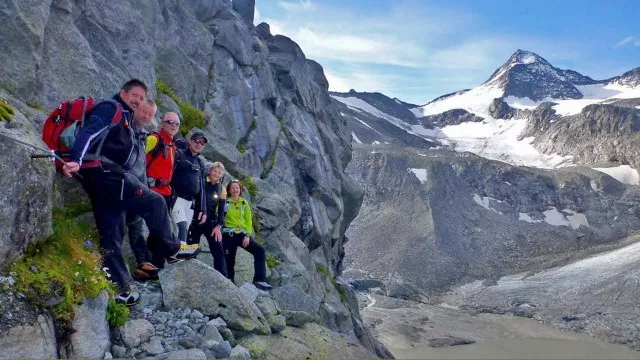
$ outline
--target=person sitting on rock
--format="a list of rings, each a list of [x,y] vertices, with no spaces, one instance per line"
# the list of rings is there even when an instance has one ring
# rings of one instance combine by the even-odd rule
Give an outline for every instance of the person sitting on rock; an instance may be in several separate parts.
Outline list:
[[[252,238],[252,214],[249,202],[241,196],[243,189],[242,185],[238,180],[234,179],[227,186],[227,193],[229,197],[225,206],[226,210],[222,239],[227,269],[227,277],[232,281],[234,281],[235,272],[234,268],[237,249],[239,245],[254,256],[254,271],[253,284],[260,289],[265,290],[271,289],[271,285],[266,282],[266,273],[265,250]]]
[[[205,234],[213,259],[214,268],[223,275],[227,277],[227,271],[222,241],[222,229],[224,225],[224,211],[227,195],[226,189],[223,187],[222,180],[224,172],[224,165],[220,162],[206,163],[204,166],[205,174],[208,175],[205,181],[205,196],[207,200],[206,212],[206,223],[200,224],[196,221],[192,221],[189,233],[188,244],[199,244],[201,236]],[[196,198],[196,208],[199,208],[199,200]]]

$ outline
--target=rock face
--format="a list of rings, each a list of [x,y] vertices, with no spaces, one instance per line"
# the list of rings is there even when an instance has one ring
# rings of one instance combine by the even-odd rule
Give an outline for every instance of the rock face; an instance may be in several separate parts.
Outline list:
[[[354,97],[370,104],[379,110],[394,117],[398,118],[410,124],[418,124],[415,114],[410,110],[418,107],[418,105],[407,103],[396,98],[390,98],[380,93],[376,92],[372,93],[368,92],[358,92],[352,89],[348,93],[332,92],[330,93],[332,97],[339,97],[343,98]]]
[[[266,24],[253,27],[253,1],[162,1],[118,0],[104,3],[52,0],[41,2],[0,4],[3,33],[0,44],[5,51],[0,54],[0,97],[8,98],[20,113],[35,113],[24,119],[17,114],[13,123],[19,136],[37,140],[37,132],[45,115],[18,101],[25,101],[36,107],[51,107],[66,99],[80,95],[99,97],[111,96],[125,80],[135,76],[150,85],[150,96],[161,101],[160,112],[183,109],[186,102],[204,111],[205,119],[204,129],[210,140],[203,154],[209,159],[222,161],[230,172],[251,179],[256,185],[258,194],[247,195],[255,209],[256,226],[268,252],[280,261],[269,280],[275,286],[297,283],[308,296],[320,299],[337,296],[327,277],[319,275],[316,264],[328,269],[329,278],[336,274],[344,253],[345,231],[359,209],[362,191],[343,171],[351,158],[351,138],[345,122],[329,96],[328,83],[319,64],[306,58],[302,50],[287,37],[271,35]],[[0,259],[14,259],[28,242],[50,233],[51,183],[51,166],[25,161],[27,149],[1,141],[0,168],[9,175],[1,177],[6,190],[0,200],[3,210]],[[160,80],[171,88],[179,99],[179,103],[164,94],[156,95],[155,80]],[[321,305],[316,316],[326,320],[345,309],[332,310]],[[344,330],[356,338],[356,332],[364,331],[357,321]],[[39,197],[23,196],[38,190]]]
[[[6,333],[0,334],[0,347],[2,350],[0,353],[0,358],[7,359],[25,358],[36,359],[54,359],[58,358],[57,351],[57,344],[52,320],[48,316],[40,315],[35,324],[31,326],[17,326],[10,329]]]
[[[101,359],[111,348],[110,331],[106,316],[109,297],[106,292],[102,292],[100,295],[93,299],[86,300],[76,311],[76,316],[73,322],[73,328],[75,331],[71,336],[71,344],[68,352],[71,358],[92,359]]]
[[[40,129],[38,124],[32,122],[34,118],[44,116],[41,112],[30,108],[20,101],[13,98],[0,90],[0,98],[8,99],[9,104],[15,113],[10,124],[0,119],[0,185],[4,189],[0,195],[0,267],[16,259],[29,244],[44,239],[51,234],[51,213],[54,195],[52,187],[53,173],[53,166],[45,160],[32,160],[28,157],[34,150],[5,137],[6,136],[35,144],[40,144],[40,137],[36,129]]]
[[[527,127],[520,137],[535,136],[534,145],[541,151],[548,154],[555,153],[563,155],[573,155],[575,162],[604,166],[630,165],[635,168],[640,166],[640,153],[636,145],[640,139],[640,110],[628,107],[605,104],[595,104],[587,106],[578,114],[570,116],[557,116],[550,103],[544,103],[534,110],[528,118]]]
[[[418,154],[415,150],[377,149],[373,155],[368,148],[354,151],[354,159],[346,170],[365,188],[365,198],[360,212],[347,232],[349,239],[345,261],[345,275],[352,278],[371,278],[382,280],[388,294],[412,299],[418,294],[428,294],[446,289],[453,284],[479,279],[497,279],[503,274],[538,269],[553,261],[594,245],[616,241],[640,225],[640,220],[636,214],[639,192],[633,187],[628,188],[606,174],[583,168],[567,168],[553,172],[509,165],[483,159],[472,154],[431,151]]]

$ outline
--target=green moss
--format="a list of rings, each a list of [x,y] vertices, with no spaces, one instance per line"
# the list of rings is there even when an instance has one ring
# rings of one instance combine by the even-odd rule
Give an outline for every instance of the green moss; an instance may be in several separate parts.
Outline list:
[[[159,94],[164,94],[174,100],[178,106],[182,117],[182,123],[180,127],[180,131],[184,136],[193,128],[203,128],[205,123],[205,115],[203,111],[185,101],[181,100],[173,89],[160,79],[156,79],[156,89]]]
[[[35,102],[27,102],[26,104],[30,107],[37,109],[41,111],[45,111],[47,110],[42,104]]]
[[[246,344],[248,350],[250,354],[252,359],[258,359],[265,358],[267,357],[267,353],[258,345],[254,343],[250,343],[252,344]]]
[[[341,302],[343,303],[347,303],[347,296],[345,291],[340,284],[337,283],[337,279],[335,277],[331,277],[331,282],[334,287],[338,293],[340,297]]]
[[[245,145],[242,144],[238,144],[237,147],[236,147],[238,151],[242,154],[244,154],[245,153],[247,149],[246,149]]]
[[[244,188],[248,191],[252,198],[255,198],[258,193],[257,187],[255,183],[252,178],[248,177],[239,180],[242,182]]]
[[[0,120],[4,120],[8,122],[11,122],[15,113],[14,109],[8,104],[6,100],[2,99],[0,99]]]
[[[328,269],[328,268],[323,265],[319,264],[317,264],[316,267],[316,271],[321,274],[325,275],[326,277],[330,277],[332,276]]]
[[[275,269],[280,263],[280,262],[273,254],[267,253],[266,256],[266,264],[269,269]]]
[[[48,239],[30,245],[22,257],[10,265],[10,270],[17,274],[15,290],[26,295],[28,300],[40,308],[45,308],[48,300],[52,298],[59,298],[63,300],[52,308],[52,313],[57,320],[68,321],[74,319],[74,305],[80,304],[85,298],[92,298],[98,295],[101,291],[106,290],[113,294],[113,285],[109,282],[102,269],[100,255],[97,247],[98,235],[95,228],[85,223],[80,223],[71,216],[78,213],[84,208],[84,204],[68,209],[55,209],[53,213],[53,234]]]
[[[181,102],[180,101],[179,97],[177,95],[174,90],[161,80],[157,78],[156,83],[156,87],[157,93],[163,94],[166,95],[172,99],[177,103]]]
[[[130,312],[129,308],[125,305],[116,303],[113,299],[110,299],[108,305],[106,317],[110,325],[116,327],[121,327],[125,324],[128,319]]]
[[[203,111],[198,109],[190,104],[186,102],[182,102],[178,102],[179,108],[182,115],[182,122],[180,126],[180,132],[185,135],[194,127],[201,129],[205,126],[205,116]]]

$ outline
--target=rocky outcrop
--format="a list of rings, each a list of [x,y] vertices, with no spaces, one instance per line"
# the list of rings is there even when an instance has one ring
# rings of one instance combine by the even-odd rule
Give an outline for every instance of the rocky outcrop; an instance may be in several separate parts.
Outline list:
[[[515,109],[511,107],[501,98],[495,98],[489,106],[489,113],[493,118],[498,119],[505,119],[520,118],[526,116],[531,112],[529,110],[525,110]]]
[[[175,264],[160,273],[160,281],[163,291],[163,301],[165,306],[169,308],[185,307],[194,308],[210,316],[223,316],[231,328],[248,332],[254,331],[260,334],[270,334],[269,326],[257,307],[248,299],[240,291],[232,282],[210,267],[197,260]],[[217,289],[212,293],[210,289]]]
[[[598,166],[630,165],[635,168],[640,166],[639,157],[640,153],[636,145],[640,139],[640,110],[634,108],[605,104],[595,104],[587,106],[578,114],[564,117],[556,116],[551,104],[542,104],[529,116],[527,127],[520,137],[535,136],[534,144],[540,151],[549,154],[573,155],[576,162]]]
[[[420,119],[421,124],[426,127],[430,128],[437,127],[443,127],[451,125],[457,125],[466,122],[479,122],[484,120],[483,118],[468,112],[468,111],[461,109],[452,109],[439,114],[426,116],[421,118]]]
[[[366,189],[362,209],[347,232],[349,239],[344,265],[346,277],[372,279],[383,281],[386,293],[403,298],[419,299],[419,294],[429,295],[448,288],[453,285],[477,279],[496,279],[504,274],[535,269],[580,250],[599,244],[614,242],[628,234],[640,224],[637,214],[638,191],[633,187],[628,188],[606,174],[583,168],[567,168],[553,172],[523,167],[515,167],[469,154],[440,151],[423,152],[410,149],[375,148],[374,154],[368,147],[354,151],[354,159],[346,171]]]

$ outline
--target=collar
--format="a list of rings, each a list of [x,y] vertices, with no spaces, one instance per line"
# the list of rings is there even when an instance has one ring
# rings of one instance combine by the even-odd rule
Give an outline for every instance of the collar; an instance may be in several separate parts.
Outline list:
[[[131,113],[135,112],[134,111],[133,109],[129,107],[119,95],[117,92],[113,97],[113,99],[117,101],[123,108],[123,110],[125,110]]]
[[[165,143],[172,144],[173,144],[173,137],[167,132],[163,129],[159,129],[158,133],[162,138],[162,139]]]

